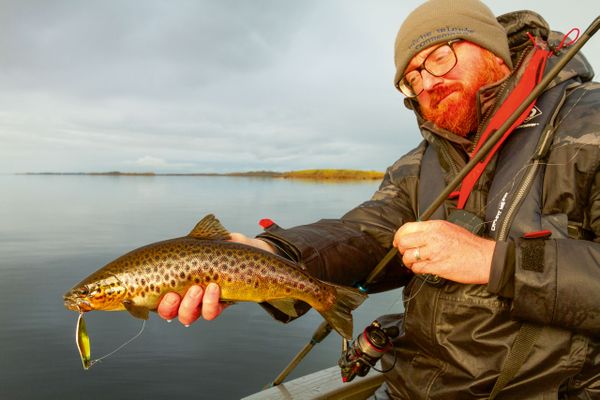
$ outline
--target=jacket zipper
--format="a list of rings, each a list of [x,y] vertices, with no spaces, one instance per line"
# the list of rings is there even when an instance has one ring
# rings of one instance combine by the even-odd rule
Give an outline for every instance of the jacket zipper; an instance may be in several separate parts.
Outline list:
[[[566,95],[563,94],[546,125],[545,130],[542,135],[533,156],[533,162],[522,182],[513,200],[510,204],[505,217],[501,222],[499,232],[496,238],[497,241],[505,241],[509,233],[509,229],[512,224],[514,214],[518,209],[523,199],[529,191],[542,161],[542,157],[546,152],[551,144],[550,142],[554,132],[555,121],[566,99]]]
[[[530,189],[535,177],[540,164],[540,160],[535,160],[532,166],[528,169],[527,173],[520,186],[506,213],[505,217],[502,221],[498,235],[496,239],[498,241],[505,241],[508,235],[510,225],[512,225],[513,215],[518,209],[523,199]]]

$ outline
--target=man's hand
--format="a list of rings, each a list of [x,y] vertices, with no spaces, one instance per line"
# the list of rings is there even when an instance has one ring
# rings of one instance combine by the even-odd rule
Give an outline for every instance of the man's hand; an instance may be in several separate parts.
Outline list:
[[[201,316],[207,320],[211,320],[219,316],[220,314],[228,305],[220,302],[220,287],[215,283],[210,283],[205,290],[200,286],[195,285],[189,288],[182,299],[177,293],[171,292],[166,294],[161,300],[158,307],[158,314],[164,319],[171,320],[177,317],[183,325],[188,326],[194,322]],[[248,237],[239,233],[231,233],[231,241],[237,242],[260,248],[275,254],[275,249],[268,243],[262,240]]]
[[[217,317],[228,305],[220,302],[220,287],[215,283],[210,283],[205,290],[201,287],[196,285],[189,288],[182,299],[177,293],[171,292],[166,294],[160,302],[157,310],[159,315],[166,320],[171,320],[178,316],[179,321],[184,325],[188,326],[194,322],[201,316],[207,320],[211,320]]]
[[[231,241],[240,243],[255,247],[269,252],[275,254],[276,252],[275,248],[271,244],[266,241],[260,239],[254,238],[250,238],[243,234],[239,233],[230,233]]]
[[[432,274],[455,282],[475,284],[488,284],[495,242],[475,235],[461,227],[446,221],[435,220],[431,221],[407,223],[396,232],[393,244],[403,256],[403,263],[416,274]]]

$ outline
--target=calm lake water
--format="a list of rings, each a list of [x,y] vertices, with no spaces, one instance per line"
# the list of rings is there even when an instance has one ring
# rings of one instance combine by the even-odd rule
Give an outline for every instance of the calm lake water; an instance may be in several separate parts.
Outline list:
[[[122,350],[86,371],[82,369],[74,340],[76,314],[63,308],[62,294],[86,276],[123,253],[148,243],[185,235],[205,214],[214,213],[229,230],[254,235],[260,232],[257,220],[268,216],[284,227],[312,222],[321,218],[335,218],[371,196],[379,182],[333,184],[273,179],[213,177],[16,176],[0,176],[0,297],[0,399],[236,399],[255,392],[274,379],[309,339],[323,319],[314,311],[287,325],[275,321],[254,303],[241,303],[229,308],[215,321],[200,321],[186,329],[177,322],[167,323],[152,313],[142,335]],[[107,354],[137,333],[142,323],[124,312],[93,312],[85,315],[94,359]],[[379,315],[401,311],[400,291],[371,296],[355,313],[355,334]],[[299,365],[290,379],[336,364],[340,349],[340,337],[333,333]]]

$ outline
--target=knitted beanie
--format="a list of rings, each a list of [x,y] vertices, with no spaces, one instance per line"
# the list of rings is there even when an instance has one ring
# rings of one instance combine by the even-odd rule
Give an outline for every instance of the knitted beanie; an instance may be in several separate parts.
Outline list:
[[[508,67],[513,68],[505,29],[498,22],[489,8],[478,0],[429,0],[414,10],[406,19],[400,28],[395,43],[395,59],[396,71],[394,83],[397,88],[405,69],[413,57],[423,50],[433,45],[446,42],[455,39],[463,39],[474,43],[490,51],[502,59]]]

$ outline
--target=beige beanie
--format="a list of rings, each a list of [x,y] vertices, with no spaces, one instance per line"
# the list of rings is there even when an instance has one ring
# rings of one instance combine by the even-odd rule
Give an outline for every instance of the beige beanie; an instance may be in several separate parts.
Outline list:
[[[416,54],[428,47],[455,39],[464,39],[479,45],[503,59],[508,67],[513,68],[505,29],[498,22],[489,8],[478,0],[429,0],[414,10],[406,19],[400,28],[395,43],[395,59],[396,71],[394,83],[397,88],[407,65]]]

